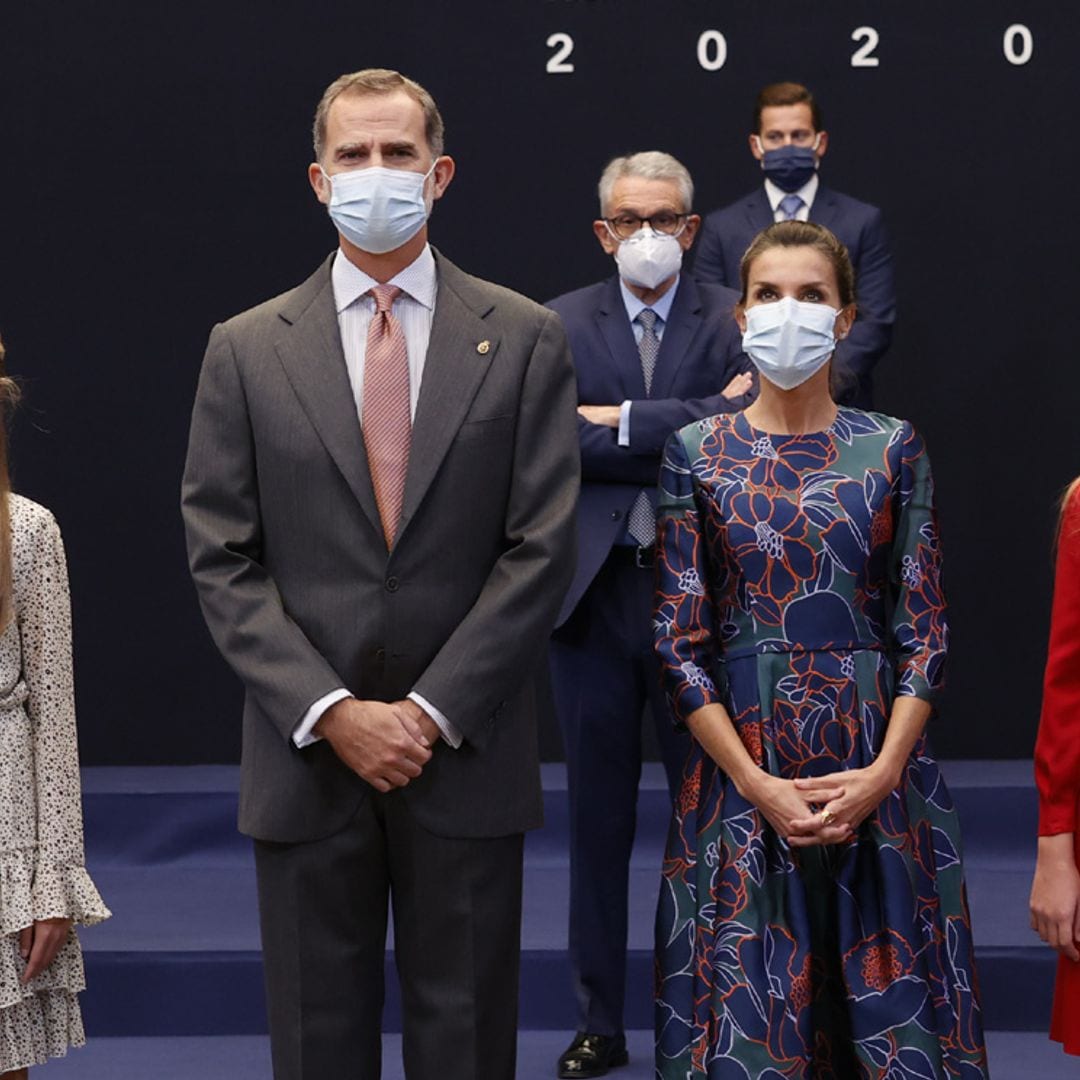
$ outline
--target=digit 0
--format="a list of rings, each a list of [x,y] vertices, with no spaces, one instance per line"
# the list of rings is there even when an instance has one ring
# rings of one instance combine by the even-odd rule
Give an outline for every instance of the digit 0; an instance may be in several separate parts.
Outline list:
[[[725,37],[720,31],[711,29],[703,31],[699,38],[697,44],[697,58],[700,65],[705,71],[717,71],[723,67],[727,58],[727,45]]]
[[[1013,24],[1006,28],[1003,37],[1003,48],[1004,54],[1009,63],[1018,66],[1027,64],[1031,59],[1033,52],[1033,37],[1029,28],[1022,24]]]

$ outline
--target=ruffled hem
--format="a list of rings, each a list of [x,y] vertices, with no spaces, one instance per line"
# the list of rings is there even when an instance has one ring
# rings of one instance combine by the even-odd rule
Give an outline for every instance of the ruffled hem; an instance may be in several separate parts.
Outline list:
[[[72,931],[48,967],[27,985],[23,985],[20,980],[27,966],[19,951],[17,934],[9,935],[0,940],[0,1011],[32,999],[37,995],[57,992],[73,994],[85,989],[85,975],[81,950],[76,934]]]
[[[109,918],[111,914],[83,866],[50,866],[37,863],[35,849],[26,848],[0,853],[0,933],[12,934],[32,924],[35,919],[70,918],[80,925],[93,925]]]
[[[77,1047],[85,1044],[85,1035],[77,995],[68,991],[59,990],[33,994],[0,1011],[0,1073],[43,1064],[51,1057],[63,1057],[71,1045]]]

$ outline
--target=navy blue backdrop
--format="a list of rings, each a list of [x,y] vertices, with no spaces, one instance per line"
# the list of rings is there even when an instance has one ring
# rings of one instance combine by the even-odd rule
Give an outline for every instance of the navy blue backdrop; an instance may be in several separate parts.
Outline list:
[[[822,175],[828,184],[883,207],[894,238],[900,306],[895,342],[878,379],[878,407],[911,418],[926,432],[938,479],[954,631],[950,683],[935,737],[943,755],[1019,757],[1033,744],[1049,596],[1052,500],[1079,467],[1076,236],[1070,181],[1078,163],[1071,117],[1080,26],[1066,6],[1046,0],[992,0],[972,6],[919,3],[590,0],[460,0],[453,4],[397,0],[378,18],[363,4],[319,3],[153,5],[117,0],[108,5],[6,5],[0,17],[0,136],[5,150],[0,218],[0,329],[27,396],[14,431],[15,486],[55,510],[68,542],[75,602],[78,692],[84,761],[94,763],[233,761],[239,748],[239,689],[205,634],[186,573],[177,498],[190,404],[210,325],[303,279],[334,244],[332,229],[307,187],[310,116],[325,84],[342,72],[372,65],[397,67],[427,85],[441,105],[459,174],[432,222],[433,241],[464,268],[544,299],[609,273],[591,233],[597,175],[611,155],[646,148],[667,149],[688,164],[698,184],[697,208],[704,212],[747,192],[760,178],[745,146],[754,91],[777,78],[807,82],[821,99],[832,140]]]

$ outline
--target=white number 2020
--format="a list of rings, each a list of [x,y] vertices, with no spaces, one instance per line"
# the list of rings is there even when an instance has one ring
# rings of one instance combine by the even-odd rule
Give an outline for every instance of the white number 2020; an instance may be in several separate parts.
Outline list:
[[[573,73],[575,69],[573,63],[568,61],[574,47],[573,39],[569,34],[562,32],[550,34],[546,41],[547,46],[555,50],[547,61],[546,70],[547,74]]]

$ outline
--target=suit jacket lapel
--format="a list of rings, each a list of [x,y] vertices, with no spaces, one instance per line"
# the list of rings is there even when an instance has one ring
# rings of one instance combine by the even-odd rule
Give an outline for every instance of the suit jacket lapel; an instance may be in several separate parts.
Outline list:
[[[420,504],[463,421],[499,347],[499,341],[483,319],[493,308],[491,300],[477,292],[468,276],[436,252],[438,272],[438,290],[419,397],[414,421],[398,542]]]
[[[744,206],[752,237],[765,228],[774,223],[774,215],[763,186],[762,185],[748,197]]]
[[[614,276],[607,284],[595,316],[598,329],[607,346],[612,368],[621,396],[618,400],[632,400],[645,398],[646,394],[640,355],[621,294],[618,276]],[[589,404],[604,404],[604,402],[592,402]]]
[[[702,324],[700,292],[689,274],[680,274],[677,291],[662,337],[650,393],[651,398],[664,398],[670,396],[676,375],[689,353],[692,343]]]
[[[330,273],[332,255],[315,274],[289,296],[279,315],[287,326],[274,346],[294,390],[319,437],[376,530],[381,534],[382,528],[370,476],[359,419],[342,349]]]
[[[834,223],[837,217],[836,202],[832,192],[820,184],[808,215],[810,220],[834,231]]]

